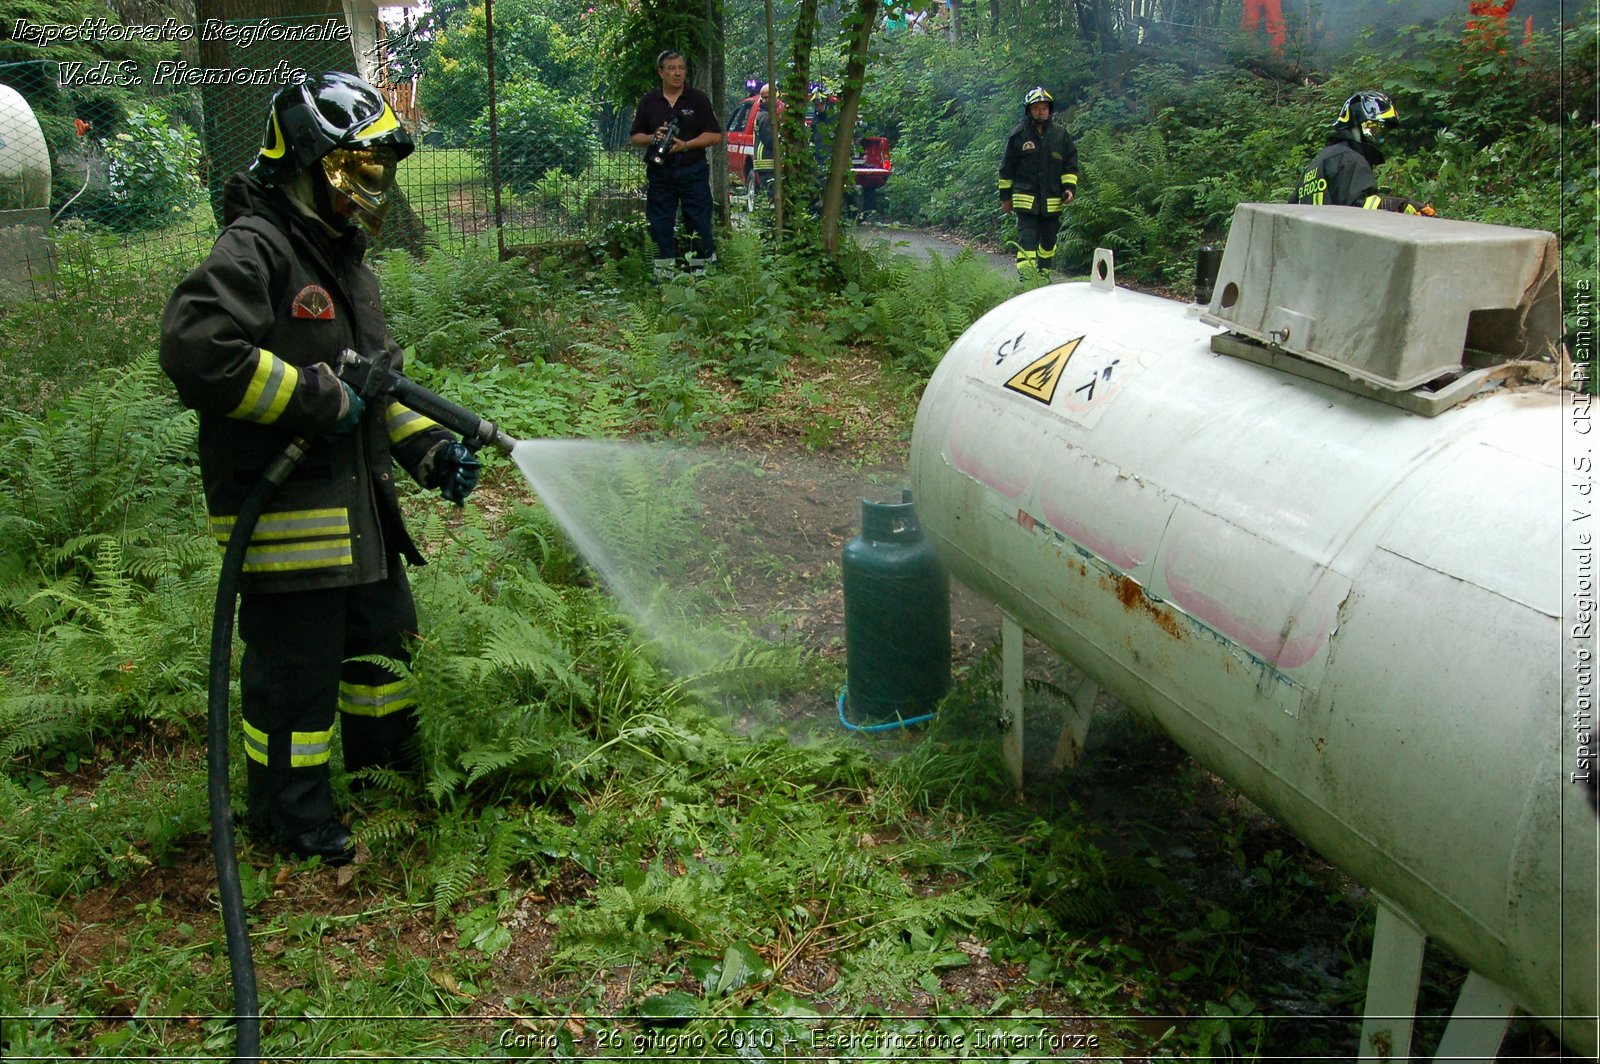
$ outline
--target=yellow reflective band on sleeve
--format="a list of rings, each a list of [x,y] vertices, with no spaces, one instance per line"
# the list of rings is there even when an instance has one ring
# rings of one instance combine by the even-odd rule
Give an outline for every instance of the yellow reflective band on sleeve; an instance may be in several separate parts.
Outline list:
[[[1031,210],[1035,203],[1035,195],[1026,193],[1016,193],[1013,197],[1013,205],[1015,209],[1025,211]]]
[[[298,370],[265,349],[258,349],[256,365],[242,401],[226,416],[264,424],[271,424],[277,420],[285,408],[298,382]]]
[[[1372,195],[1365,198],[1361,208],[1376,210],[1381,208],[1382,197],[1378,195]]]
[[[252,726],[247,720],[242,722],[245,741],[245,750],[249,759],[263,765],[268,765],[268,736],[265,732]]]
[[[339,695],[339,709],[354,716],[381,717],[415,706],[416,701],[413,684],[407,678],[382,685],[363,685],[341,681]]]
[[[261,516],[252,535],[252,543],[263,540],[288,539],[334,536],[348,536],[350,532],[349,512],[345,507],[270,513]],[[214,536],[224,547],[230,538],[236,518],[232,516],[212,516],[211,521]]]
[[[388,407],[386,416],[388,437],[391,445],[397,444],[419,432],[440,427],[437,422],[396,402],[391,402]]]
[[[1075,189],[1079,176],[1075,173],[1068,173],[1062,176],[1063,184]]]
[[[1013,187],[1013,179],[1000,178],[998,182],[998,189],[1002,191],[1008,190]]]
[[[310,767],[326,763],[330,760],[332,732],[332,728],[317,732],[291,732],[290,766],[294,768]]]

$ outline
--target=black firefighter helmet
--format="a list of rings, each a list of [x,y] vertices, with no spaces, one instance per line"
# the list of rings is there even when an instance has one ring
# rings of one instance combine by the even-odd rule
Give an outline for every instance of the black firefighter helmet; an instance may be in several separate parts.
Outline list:
[[[297,85],[286,86],[273,97],[261,148],[249,172],[264,184],[282,187],[302,173],[322,172],[331,191],[355,204],[357,218],[371,230],[380,226],[398,162],[414,151],[412,140],[381,93],[363,79],[340,70],[313,75]]]
[[[1031,117],[1030,109],[1033,104],[1042,102],[1048,104],[1052,117],[1055,109],[1055,103],[1052,95],[1042,86],[1036,86],[1025,94],[1023,105],[1024,120]]]

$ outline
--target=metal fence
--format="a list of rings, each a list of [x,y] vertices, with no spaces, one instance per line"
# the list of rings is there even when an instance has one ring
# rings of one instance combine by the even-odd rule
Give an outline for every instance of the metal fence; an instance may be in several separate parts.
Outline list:
[[[248,166],[260,147],[271,95],[301,72],[352,68],[381,89],[416,140],[417,150],[399,169],[400,202],[391,211],[379,246],[494,244],[501,250],[553,242],[596,239],[617,223],[635,223],[642,215],[643,163],[626,145],[626,115],[575,105],[523,84],[485,77],[482,93],[426,92],[414,28],[428,9],[370,8],[355,19],[204,20],[162,27],[165,40],[178,40],[181,57],[149,65],[72,63],[45,58],[0,63],[0,298],[47,288],[41,278],[56,271],[190,265],[203,257],[220,226],[222,186],[229,175]],[[492,53],[495,29],[491,4],[485,23],[485,43]]]

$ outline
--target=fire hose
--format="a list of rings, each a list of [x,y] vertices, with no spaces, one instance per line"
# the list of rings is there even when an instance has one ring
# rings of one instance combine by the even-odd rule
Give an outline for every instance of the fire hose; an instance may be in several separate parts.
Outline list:
[[[235,606],[246,553],[257,522],[270,501],[315,444],[297,436],[266,468],[241,506],[225,550],[213,616],[208,694],[208,793],[213,851],[233,988],[236,1041],[235,1061],[255,1064],[260,1054],[260,1017],[257,985],[237,858],[229,780],[228,710]],[[420,386],[393,369],[386,358],[369,359],[347,349],[341,357],[337,374],[366,400],[384,395],[456,433],[473,452],[489,445],[509,456],[517,441],[500,430],[498,426]]]

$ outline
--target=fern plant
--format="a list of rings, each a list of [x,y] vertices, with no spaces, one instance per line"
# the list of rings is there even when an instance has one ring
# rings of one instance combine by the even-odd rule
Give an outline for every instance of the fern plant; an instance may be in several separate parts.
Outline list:
[[[189,727],[202,714],[205,661],[197,633],[205,631],[215,577],[215,547],[203,533],[199,486],[192,464],[193,420],[176,406],[151,357],[145,356],[125,371],[109,371],[91,380],[49,417],[7,413],[0,445],[0,654],[12,667],[0,680],[0,759],[85,739],[136,720],[165,720]]]

